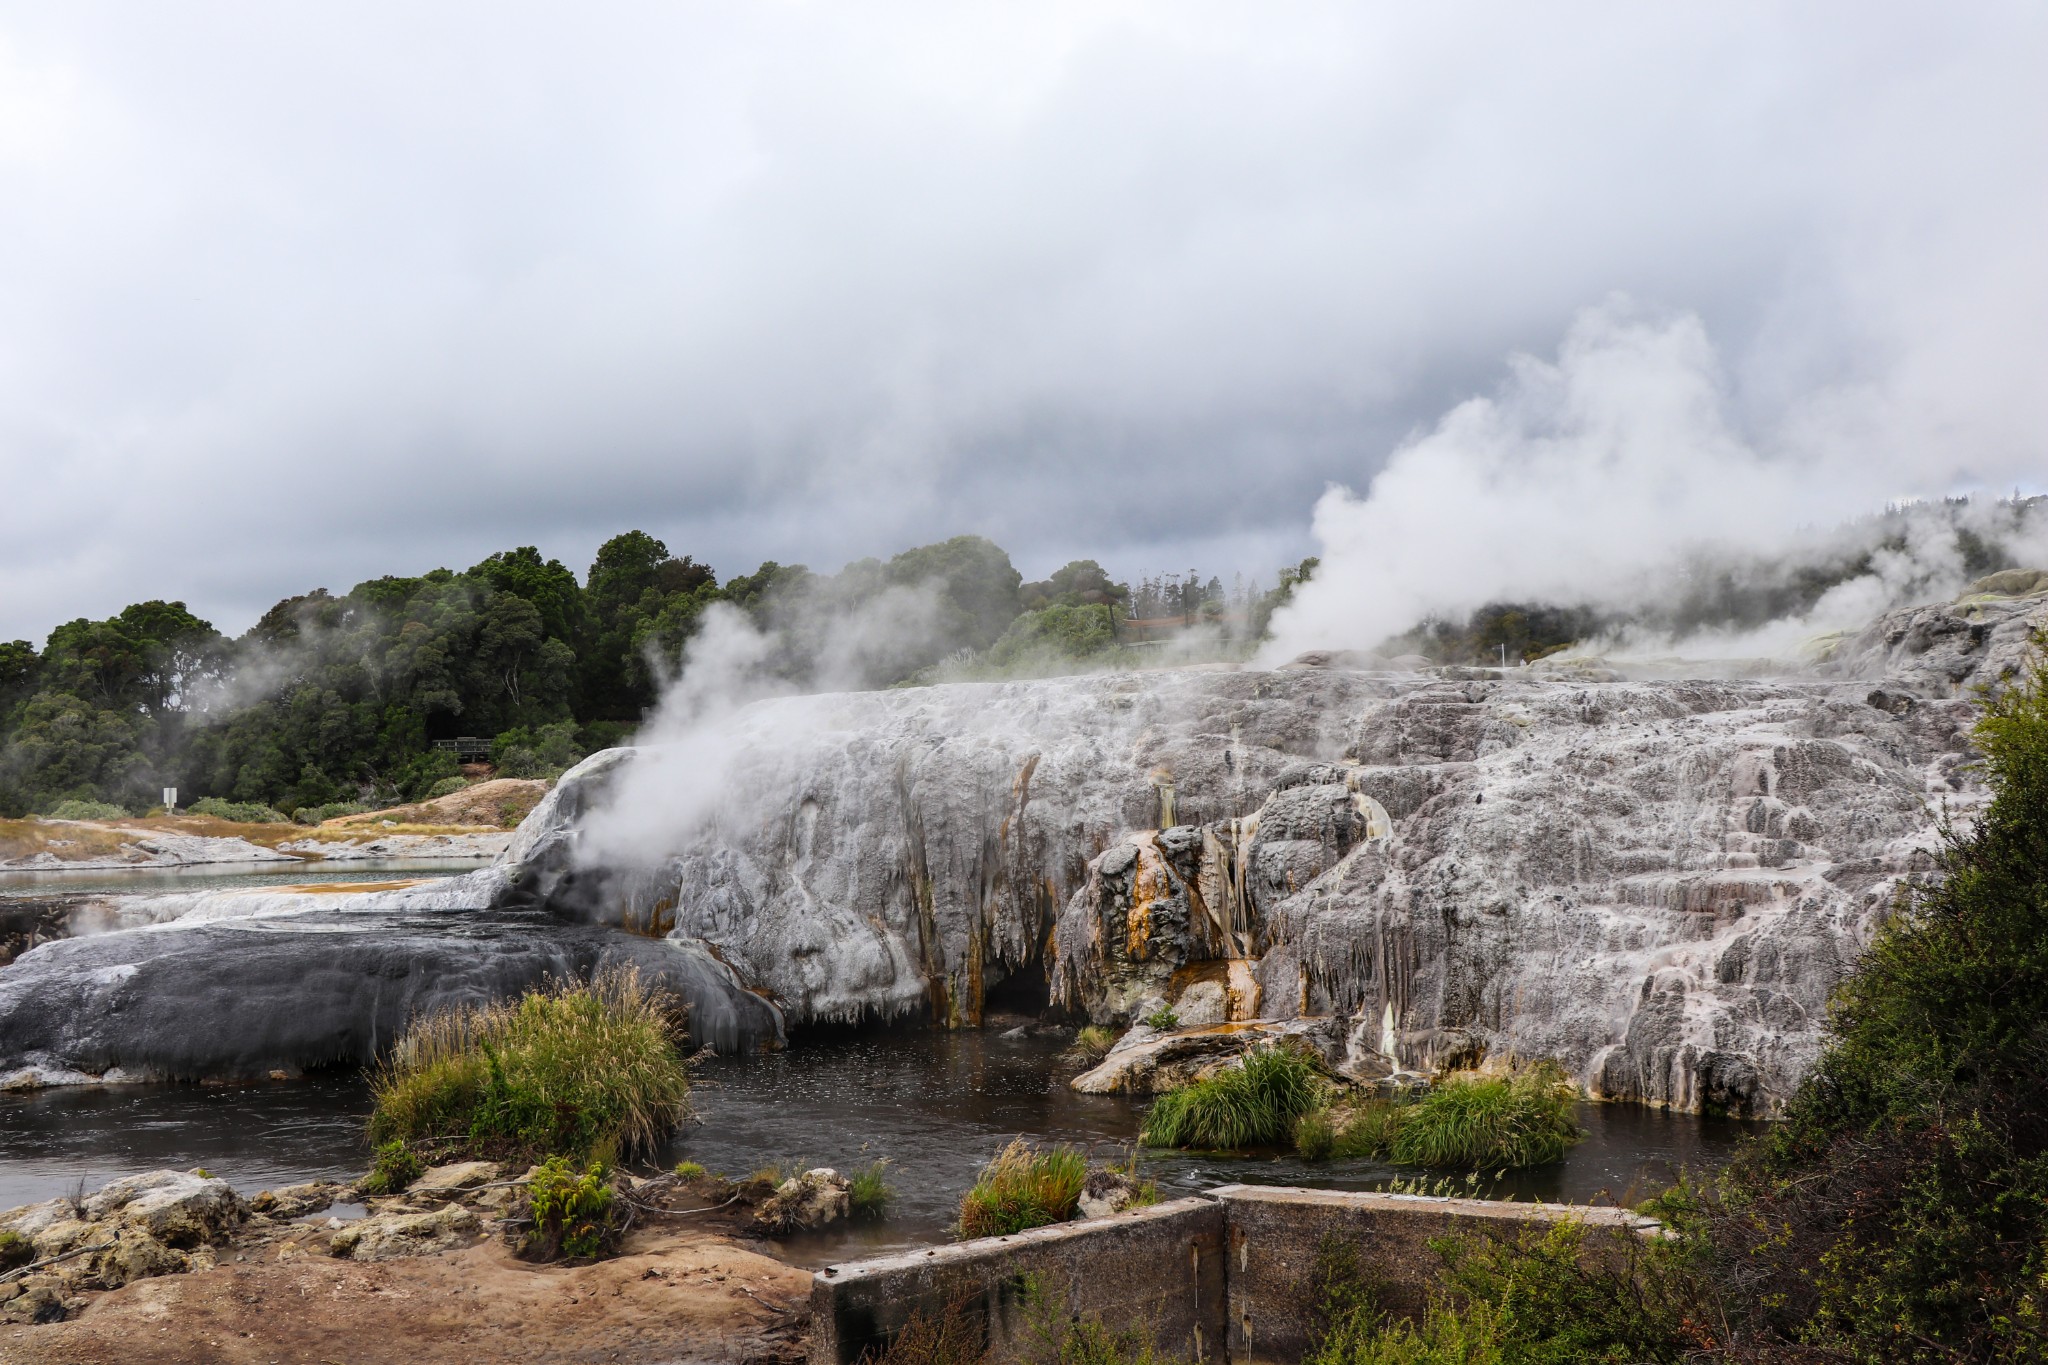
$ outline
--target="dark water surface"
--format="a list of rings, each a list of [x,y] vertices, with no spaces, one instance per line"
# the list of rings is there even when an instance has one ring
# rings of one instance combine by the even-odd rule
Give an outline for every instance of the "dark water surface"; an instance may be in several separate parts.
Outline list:
[[[1083,1096],[1069,1089],[1055,1038],[1004,1038],[994,1032],[894,1032],[798,1043],[784,1054],[699,1063],[693,1101],[699,1117],[663,1153],[663,1164],[688,1159],[735,1177],[769,1164],[853,1168],[886,1157],[898,1196],[892,1218],[881,1224],[794,1240],[784,1247],[792,1259],[814,1265],[942,1237],[981,1164],[1014,1135],[1075,1142],[1113,1159],[1134,1144],[1145,1103],[1122,1097]],[[368,1095],[360,1079],[329,1078],[245,1087],[137,1086],[0,1096],[0,1207],[10,1207],[154,1167],[205,1168],[247,1192],[303,1179],[353,1177],[369,1164],[361,1127]],[[1481,1193],[1577,1202],[1632,1202],[1664,1186],[1679,1168],[1706,1169],[1719,1165],[1751,1125],[1589,1103],[1579,1117],[1590,1135],[1560,1163],[1511,1176]],[[1375,1162],[1305,1163],[1291,1156],[1227,1158],[1146,1153],[1140,1168],[1171,1194],[1237,1182],[1368,1190],[1417,1173]]]

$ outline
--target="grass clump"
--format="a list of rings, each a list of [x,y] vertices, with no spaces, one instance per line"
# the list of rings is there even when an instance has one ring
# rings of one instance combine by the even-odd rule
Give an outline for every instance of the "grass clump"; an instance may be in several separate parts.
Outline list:
[[[1086,1157],[1079,1149],[1060,1143],[1040,1148],[1020,1137],[1012,1141],[982,1169],[975,1184],[963,1198],[958,1231],[962,1239],[1004,1235],[1068,1220],[1073,1216],[1088,1173]]]
[[[1161,1031],[1170,1031],[1176,1029],[1180,1022],[1177,1012],[1169,1007],[1164,1007],[1144,1017],[1141,1022],[1148,1027]]]
[[[497,1157],[618,1156],[652,1149],[673,1133],[688,1111],[688,1069],[675,1045],[679,1021],[669,998],[644,988],[634,972],[610,974],[586,985],[558,985],[535,991],[518,1000],[433,1014],[413,1024],[374,1079],[373,1141],[419,1140],[459,1133],[467,1149]]]
[[[425,1170],[424,1164],[403,1140],[394,1139],[380,1145],[375,1151],[371,1172],[357,1187],[364,1194],[374,1196],[396,1195],[409,1188]]]
[[[672,1173],[679,1178],[686,1180],[702,1178],[707,1174],[707,1170],[701,1163],[686,1160],[676,1164]]]
[[[1387,1124],[1392,1130],[1389,1155],[1399,1163],[1439,1168],[1517,1168],[1555,1161],[1585,1136],[1575,1122],[1576,1088],[1557,1065],[1547,1062],[1509,1077],[1455,1077],[1434,1088],[1418,1102],[1397,1109],[1398,1121]]]
[[[1315,1063],[1301,1053],[1279,1045],[1248,1051],[1240,1064],[1212,1077],[1167,1091],[1157,1099],[1145,1119],[1142,1140],[1150,1146],[1222,1150],[1285,1144],[1292,1139],[1298,1119],[1322,1107],[1327,1087]]]
[[[595,1260],[615,1250],[622,1232],[616,1196],[609,1182],[609,1171],[603,1162],[593,1162],[579,1173],[566,1158],[555,1157],[543,1162],[527,1187],[531,1225],[521,1245],[521,1255],[532,1260]]]
[[[1099,1062],[1114,1046],[1117,1036],[1113,1030],[1100,1025],[1089,1025],[1079,1029],[1075,1042],[1070,1050],[1074,1055],[1091,1064]]]
[[[887,1158],[875,1161],[865,1168],[851,1173],[848,1177],[851,1218],[860,1221],[878,1221],[886,1216],[887,1208],[896,1193],[886,1178]]]

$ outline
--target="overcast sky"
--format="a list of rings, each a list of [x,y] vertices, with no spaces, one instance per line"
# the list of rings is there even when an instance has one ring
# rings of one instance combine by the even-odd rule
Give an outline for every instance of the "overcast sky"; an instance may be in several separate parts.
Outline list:
[[[1589,308],[1695,319],[1733,429],[1775,430],[1822,395],[1860,393],[1913,437],[1859,497],[2040,484],[2048,470],[2048,212],[2048,11],[2037,5],[1087,4],[120,4],[0,4],[0,640],[151,597],[179,598],[233,633],[284,594],[471,561],[528,542],[582,570],[604,537],[637,526],[733,575],[769,558],[821,568],[970,530],[998,540],[1030,578],[1085,555],[1124,575],[1183,568],[1260,576],[1318,546],[1310,515],[1329,484],[1357,490],[1455,404],[1501,387],[1517,352],[1553,357]]]

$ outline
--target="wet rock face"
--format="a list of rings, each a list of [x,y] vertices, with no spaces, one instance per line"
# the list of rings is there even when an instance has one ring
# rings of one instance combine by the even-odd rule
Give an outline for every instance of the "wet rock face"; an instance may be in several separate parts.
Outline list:
[[[1356,1045],[1344,1063],[1365,1077],[1508,1056],[1558,1058],[1597,1094],[1688,1108],[1771,1113],[1813,1061],[1829,991],[1854,960],[1903,878],[1929,870],[1941,802],[1965,814],[1980,797],[1968,775],[1969,686],[2015,667],[2026,619],[2048,619],[2041,603],[2003,614],[1961,665],[1881,677],[1903,645],[1844,647],[1831,675],[1782,681],[1588,681],[1511,671],[1192,670],[790,699],[750,708],[733,718],[715,818],[660,835],[633,866],[579,855],[579,839],[606,817],[606,786],[626,765],[663,761],[658,751],[605,754],[561,785],[557,806],[536,813],[503,872],[507,901],[701,943],[801,1023],[879,1016],[974,1024],[990,991],[1015,972],[1046,970],[1054,1006],[1107,1023],[1184,1000],[1203,1018],[1335,1016]],[[1911,635],[1905,612],[1872,628],[1871,642]]]
[[[26,954],[0,975],[0,1084],[31,1085],[45,1080],[256,1077],[338,1062],[368,1064],[420,1013],[496,1000],[554,981],[574,980],[628,965],[684,1002],[694,1042],[733,1051],[781,1042],[777,1012],[699,946],[653,940],[519,911],[313,913],[128,931],[53,942]]]

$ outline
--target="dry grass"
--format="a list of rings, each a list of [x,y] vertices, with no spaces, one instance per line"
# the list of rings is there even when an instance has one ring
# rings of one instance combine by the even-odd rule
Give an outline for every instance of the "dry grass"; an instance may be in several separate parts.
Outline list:
[[[434,800],[338,817],[322,823],[321,830],[381,830],[383,821],[389,820],[401,825],[457,826],[473,828],[509,828],[517,825],[543,798],[552,785],[550,781],[506,778],[477,783]]]
[[[616,1157],[650,1151],[671,1135],[688,1112],[689,1075],[675,1043],[682,1023],[669,997],[644,988],[635,972],[608,974],[589,985],[556,985],[512,1001],[434,1014],[414,1023],[373,1080],[372,1139],[413,1141],[461,1134],[470,1150],[489,1155]]]

